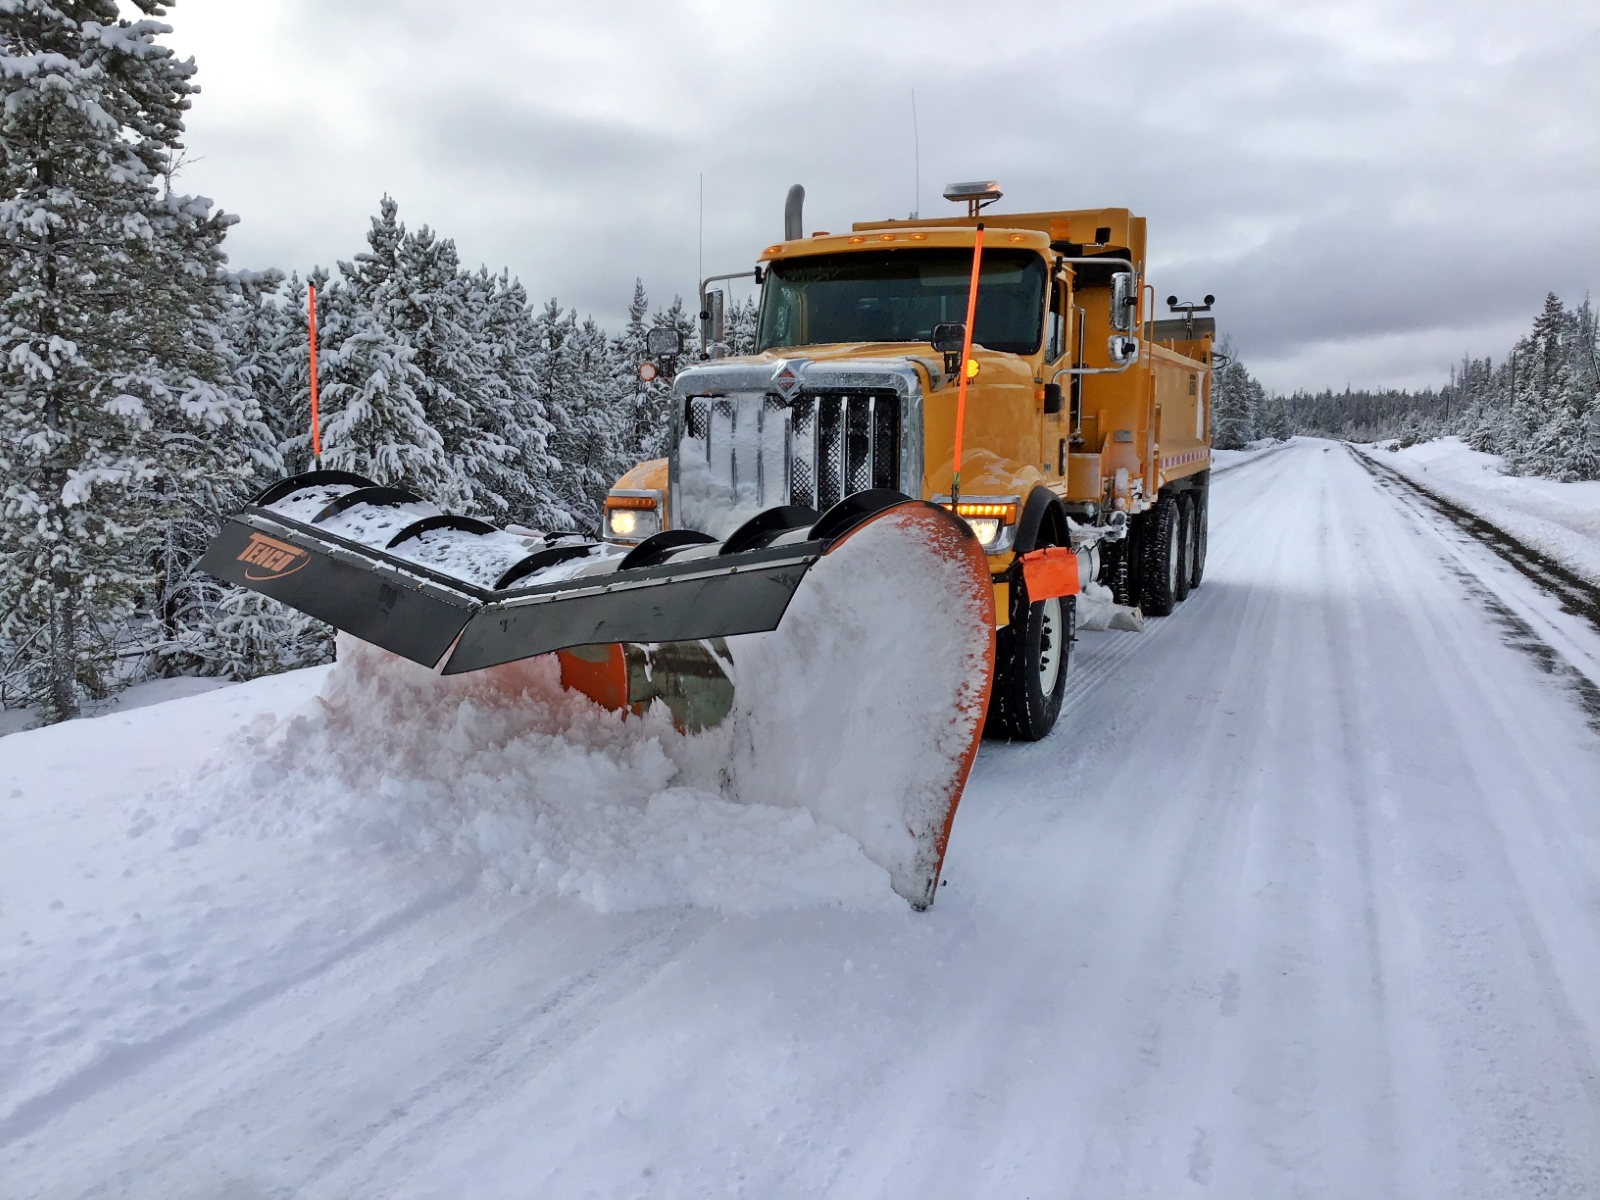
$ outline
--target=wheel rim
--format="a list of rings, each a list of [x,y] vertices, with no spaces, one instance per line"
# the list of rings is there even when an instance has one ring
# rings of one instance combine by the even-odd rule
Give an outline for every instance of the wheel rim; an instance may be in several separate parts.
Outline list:
[[[1065,645],[1061,599],[1053,598],[1042,602],[1038,660],[1039,683],[1043,697],[1051,697],[1060,676]]]

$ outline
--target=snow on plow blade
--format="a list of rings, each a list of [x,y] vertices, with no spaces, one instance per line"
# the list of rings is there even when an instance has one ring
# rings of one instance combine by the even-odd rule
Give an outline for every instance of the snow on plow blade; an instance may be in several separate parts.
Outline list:
[[[690,530],[667,530],[629,548],[570,533],[514,534],[473,519],[450,516],[408,491],[337,471],[318,471],[275,483],[225,525],[201,562],[204,571],[254,590],[445,676],[473,672],[560,650],[563,684],[613,709],[640,711],[659,698],[687,732],[714,725],[727,746],[726,786],[734,799],[804,808],[856,838],[869,858],[887,869],[894,889],[921,909],[932,901],[954,812],[977,748],[993,672],[993,599],[986,556],[966,524],[939,507],[885,489],[856,493],[821,515],[797,505],[766,510],[721,541]]]
[[[860,493],[819,519],[812,511],[792,506],[763,512],[722,543],[692,531],[668,530],[630,549],[569,533],[518,537],[471,518],[448,516],[418,496],[343,472],[320,471],[281,481],[229,521],[208,550],[201,568],[222,579],[258,591],[360,638],[445,674],[471,671],[571,647],[607,643],[693,641],[775,629],[806,571],[838,538],[890,506],[911,502],[897,493]]]

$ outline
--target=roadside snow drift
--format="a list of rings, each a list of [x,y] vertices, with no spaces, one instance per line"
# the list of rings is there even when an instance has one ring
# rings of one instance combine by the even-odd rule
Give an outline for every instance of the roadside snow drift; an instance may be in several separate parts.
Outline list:
[[[969,576],[916,529],[916,513],[879,519],[815,566],[777,633],[730,639],[737,677],[735,710],[721,727],[694,735],[679,733],[663,709],[625,718],[561,687],[554,655],[447,678],[347,636],[315,702],[285,718],[261,717],[178,801],[199,808],[219,832],[299,835],[355,850],[469,856],[498,887],[573,895],[603,911],[692,904],[745,912],[807,905],[898,906],[887,885],[910,897],[932,877],[977,734],[988,683],[989,619]]]
[[[801,810],[732,802],[721,794],[709,738],[680,735],[663,712],[625,719],[562,687],[554,656],[447,678],[354,639],[340,637],[339,658],[315,701],[285,719],[262,717],[223,758],[201,773],[190,793],[220,832],[302,836],[349,850],[469,857],[493,887],[574,895],[604,912],[688,903],[744,912],[825,903],[875,907],[892,901],[883,869],[869,862],[854,841]]]

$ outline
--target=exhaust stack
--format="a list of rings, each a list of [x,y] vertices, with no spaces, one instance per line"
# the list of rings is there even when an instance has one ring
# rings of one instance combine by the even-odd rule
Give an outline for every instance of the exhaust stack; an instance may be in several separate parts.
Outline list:
[[[784,240],[795,240],[804,237],[802,214],[805,191],[802,185],[796,184],[789,189],[785,203],[784,222]]]

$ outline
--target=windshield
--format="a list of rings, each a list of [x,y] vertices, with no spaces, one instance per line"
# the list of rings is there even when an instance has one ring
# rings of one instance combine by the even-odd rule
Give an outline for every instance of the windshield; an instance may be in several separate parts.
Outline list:
[[[768,264],[760,315],[757,350],[846,342],[930,342],[935,324],[965,321],[972,256],[969,250],[933,248],[918,250],[883,250],[824,255]],[[1042,256],[1025,250],[992,250],[983,254],[973,341],[991,351],[1030,355],[1039,349],[1043,325],[1046,265]]]

